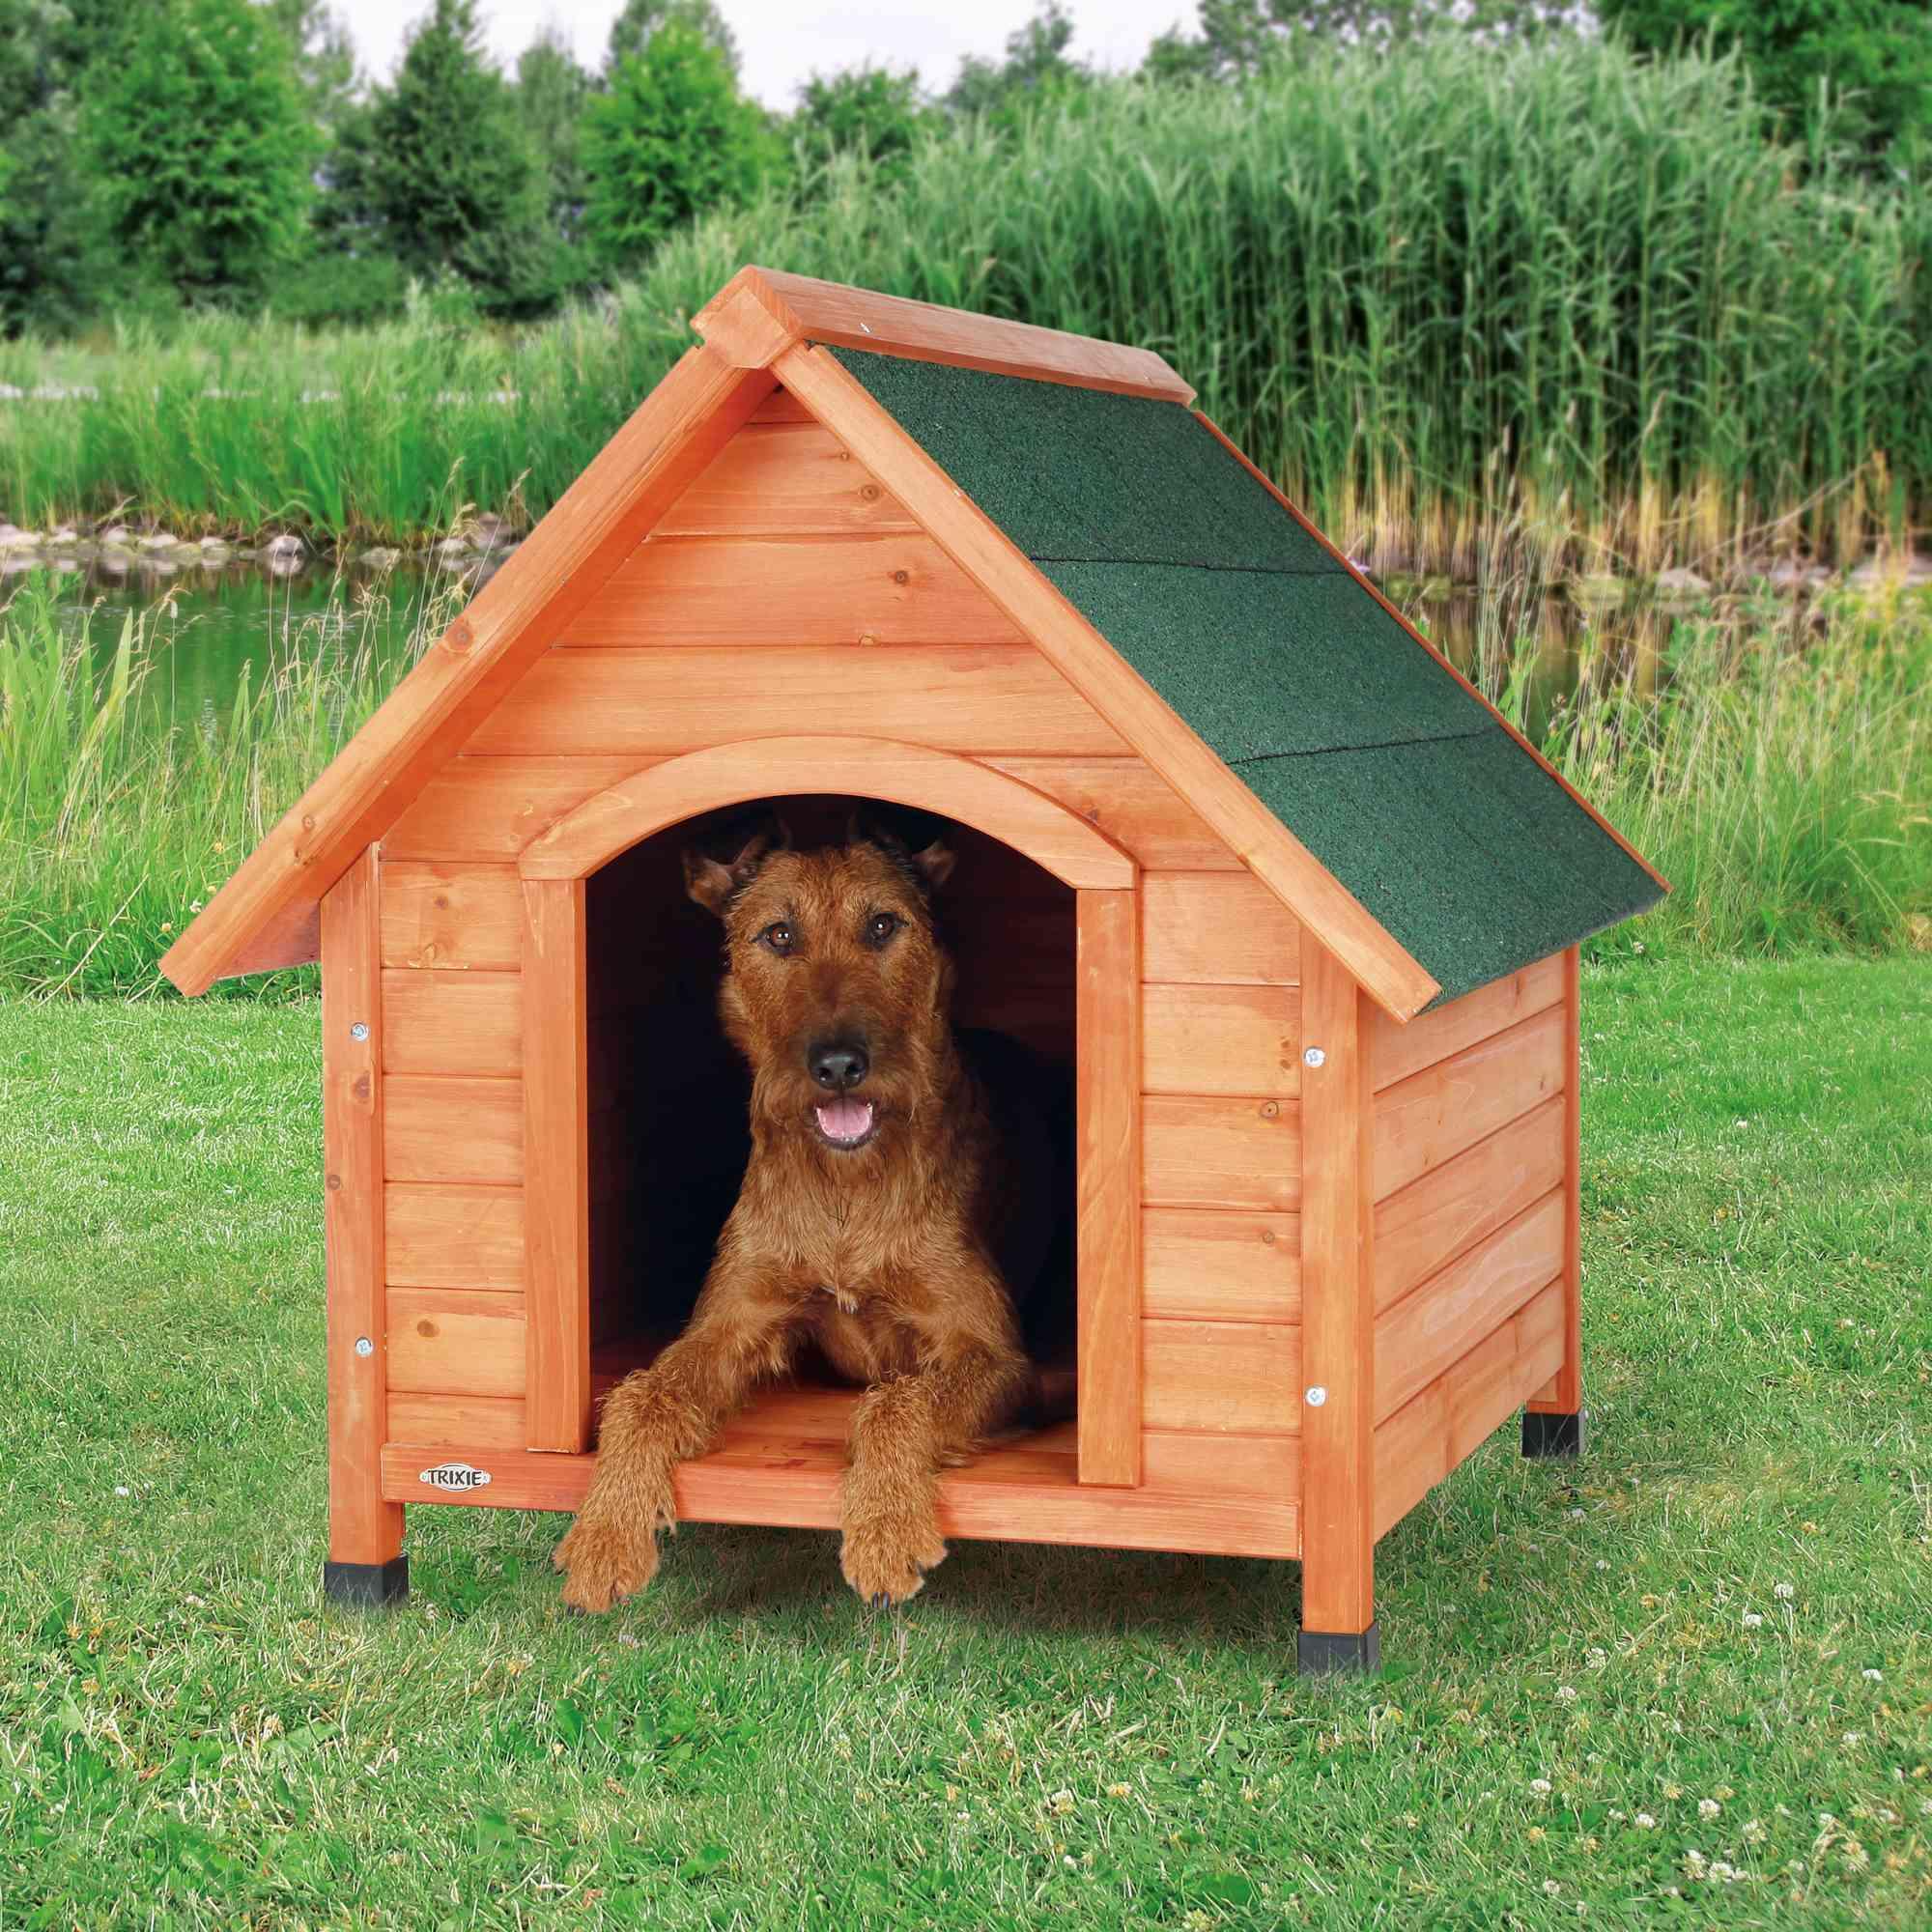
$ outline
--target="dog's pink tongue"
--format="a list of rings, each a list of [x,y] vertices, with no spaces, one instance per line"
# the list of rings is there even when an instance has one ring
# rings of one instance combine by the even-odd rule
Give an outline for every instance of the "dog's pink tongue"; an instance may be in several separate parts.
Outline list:
[[[818,1106],[816,1110],[817,1119],[822,1131],[830,1140],[850,1141],[862,1138],[870,1129],[873,1109],[869,1102],[846,1096]]]

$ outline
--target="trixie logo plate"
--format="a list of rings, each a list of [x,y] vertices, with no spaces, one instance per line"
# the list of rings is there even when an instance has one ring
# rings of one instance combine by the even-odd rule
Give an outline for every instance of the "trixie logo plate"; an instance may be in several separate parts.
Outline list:
[[[435,1489],[447,1492],[466,1492],[487,1486],[493,1480],[489,1472],[461,1462],[447,1462],[420,1471],[418,1481]]]

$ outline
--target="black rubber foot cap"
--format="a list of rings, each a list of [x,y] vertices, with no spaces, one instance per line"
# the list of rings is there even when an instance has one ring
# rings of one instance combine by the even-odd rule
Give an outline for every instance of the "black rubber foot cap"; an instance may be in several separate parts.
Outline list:
[[[1374,1622],[1364,1632],[1337,1634],[1302,1631],[1298,1634],[1298,1672],[1305,1676],[1376,1674],[1380,1669],[1378,1624]]]
[[[326,1560],[324,1575],[325,1598],[340,1605],[361,1609],[389,1607],[405,1602],[409,1593],[408,1554],[400,1554],[380,1565]]]
[[[1583,1452],[1586,1438],[1586,1412],[1566,1414],[1524,1410],[1521,1424],[1521,1454],[1529,1458],[1577,1458]]]

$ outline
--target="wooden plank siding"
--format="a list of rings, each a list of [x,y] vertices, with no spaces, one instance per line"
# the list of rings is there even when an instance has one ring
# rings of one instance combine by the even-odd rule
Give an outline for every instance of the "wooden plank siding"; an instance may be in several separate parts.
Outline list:
[[[1566,1286],[1573,1265],[1576,1165],[1566,1146],[1566,1125],[1575,1120],[1574,1023],[1565,956],[1555,955],[1398,1028],[1378,1015],[1370,1024],[1375,1150],[1375,1534],[1379,1537],[1562,1367],[1566,1353]]]
[[[1024,643],[865,645],[803,644],[760,652],[754,669],[743,647],[709,643],[672,651],[647,647],[554,648],[530,668],[519,690],[480,726],[467,749],[483,754],[669,756],[715,745],[830,725],[967,754],[1120,754],[1125,744],[1039,653]]]
[[[921,531],[885,531],[840,536],[650,537],[583,607],[556,639],[563,647],[717,646],[769,650],[813,645],[1028,644],[1023,633]]]
[[[521,968],[522,902],[514,866],[463,863],[385,862],[382,880],[382,945],[384,968],[446,973],[480,971],[516,973]]]
[[[517,1076],[523,1065],[523,980],[519,973],[492,971],[451,974],[385,968],[382,976],[384,1071],[390,1074],[457,1074]]]
[[[1490,1436],[1561,1363],[1563,1348],[1563,1294],[1561,1282],[1552,1282],[1382,1422],[1375,1431],[1375,1535],[1382,1536]]]
[[[1377,1093],[1374,1102],[1376,1191],[1379,1201],[1515,1120],[1564,1087],[1565,1016],[1559,1006],[1518,1022]]]
[[[727,537],[840,536],[919,531],[919,526],[832,435],[799,411],[789,422],[754,419],[746,425],[668,510],[653,535]]]

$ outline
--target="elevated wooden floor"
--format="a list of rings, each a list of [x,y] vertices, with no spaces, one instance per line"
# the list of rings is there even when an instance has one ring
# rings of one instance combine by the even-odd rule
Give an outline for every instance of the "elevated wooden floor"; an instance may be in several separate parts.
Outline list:
[[[1007,1437],[941,1479],[940,1524],[946,1536],[1177,1551],[1293,1557],[1299,1554],[1299,1512],[1295,1502],[1080,1485],[1073,1421]],[[768,1390],[727,1427],[713,1453],[679,1467],[674,1495],[680,1520],[828,1529],[838,1527],[840,1480],[857,1389],[804,1384]],[[387,1501],[576,1511],[595,1469],[595,1455],[545,1454],[514,1449],[390,1442],[382,1452],[382,1490]],[[421,1481],[423,1470],[462,1463],[488,1473],[487,1485],[448,1492]],[[600,1395],[631,1363],[599,1358],[596,1379]]]

